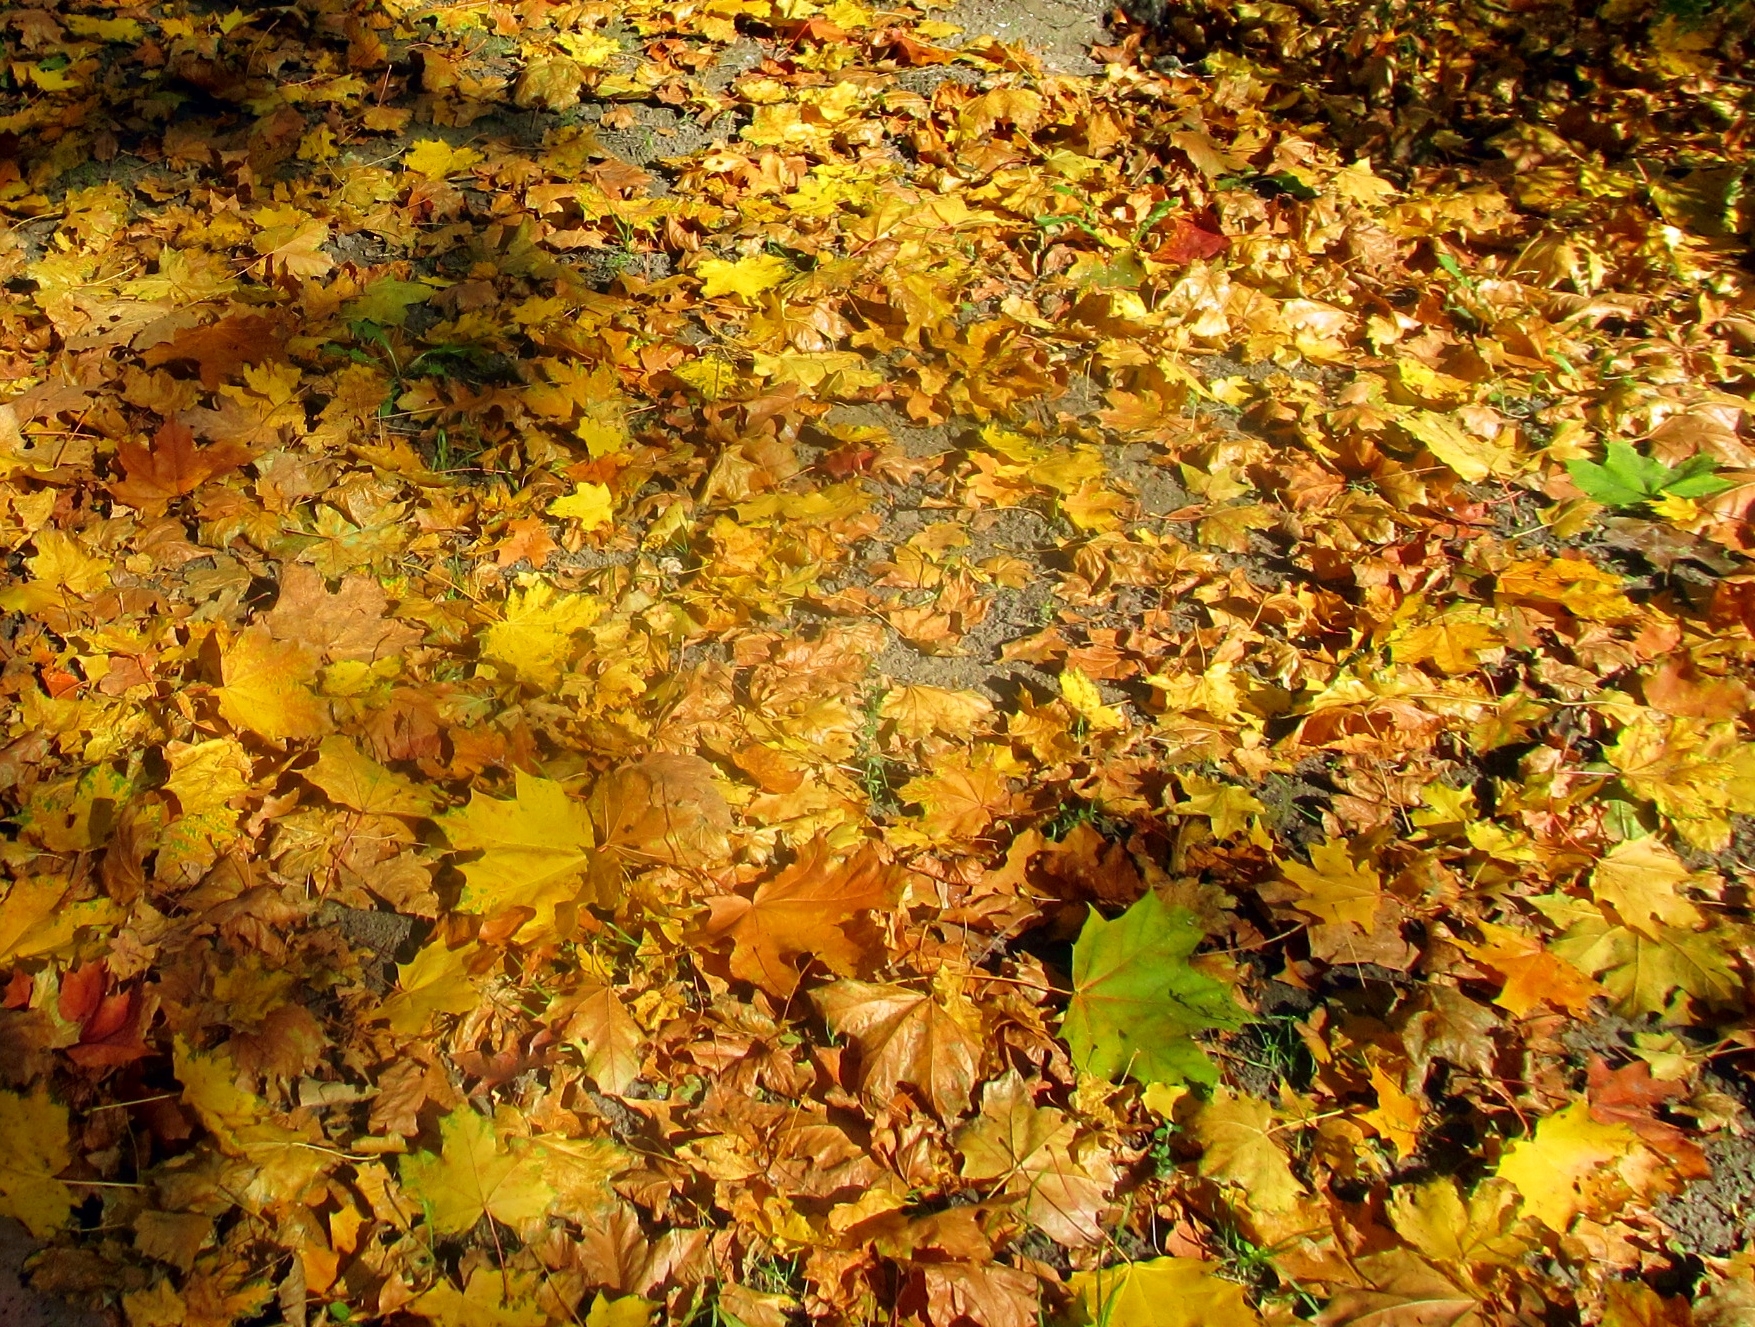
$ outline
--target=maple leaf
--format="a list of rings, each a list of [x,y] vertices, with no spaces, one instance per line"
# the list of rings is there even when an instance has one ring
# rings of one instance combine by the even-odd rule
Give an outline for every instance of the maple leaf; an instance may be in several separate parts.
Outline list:
[[[539,582],[522,591],[514,590],[508,597],[501,621],[492,624],[482,636],[481,651],[484,657],[503,663],[519,681],[542,690],[552,690],[560,681],[562,665],[572,657],[572,638],[596,622],[602,611],[602,602],[589,595],[559,594],[545,582]]]
[[[534,1280],[527,1275],[508,1277],[488,1268],[476,1267],[471,1271],[464,1290],[459,1291],[447,1280],[442,1279],[406,1305],[407,1312],[435,1321],[442,1327],[545,1327],[549,1320],[548,1314],[529,1300],[532,1287],[522,1286],[523,1281]],[[512,1287],[515,1282],[524,1293],[518,1293]]]
[[[1331,924],[1351,924],[1368,933],[1373,929],[1378,906],[1383,897],[1381,877],[1373,867],[1355,865],[1345,841],[1326,841],[1310,847],[1311,866],[1307,867],[1295,861],[1281,860],[1278,864],[1283,875],[1304,891],[1297,907]]]
[[[549,503],[546,510],[549,514],[577,520],[582,529],[588,530],[612,523],[614,515],[614,501],[608,486],[595,483],[579,482],[571,494],[556,499]]]
[[[1742,984],[1731,960],[1733,937],[1718,927],[1697,931],[1650,923],[1654,935],[1611,922],[1596,905],[1553,894],[1529,900],[1554,921],[1567,929],[1549,945],[1553,953],[1582,971],[1599,979],[1619,1010],[1631,1014],[1660,1014],[1673,1021],[1682,1021],[1684,1001],[1671,999],[1678,992],[1710,1006],[1726,1006],[1741,998]]]
[[[441,1235],[459,1234],[469,1229],[485,1214],[515,1229],[537,1222],[547,1212],[555,1194],[542,1176],[542,1160],[525,1145],[516,1150],[500,1148],[493,1122],[465,1104],[439,1120],[440,1153],[417,1152],[403,1159],[400,1176],[406,1191],[420,1202],[433,1229]]]
[[[963,1158],[961,1173],[967,1178],[1000,1181],[993,1191],[1022,1196],[1024,1217],[1062,1245],[1076,1247],[1094,1242],[1102,1233],[1097,1217],[1116,1173],[1104,1157],[1073,1157],[1077,1128],[1059,1109],[1034,1106],[1031,1090],[1014,1070],[984,1086],[980,1116],[954,1134],[952,1142]]]
[[[1307,1191],[1291,1172],[1289,1159],[1276,1134],[1273,1107],[1264,1100],[1234,1095],[1220,1087],[1195,1118],[1194,1133],[1205,1148],[1198,1167],[1202,1176],[1238,1185],[1251,1209],[1262,1212],[1290,1211]]]
[[[903,1082],[918,1087],[941,1120],[960,1116],[968,1107],[982,1053],[979,1014],[960,992],[940,992],[939,997],[893,985],[842,980],[810,993],[832,1031],[855,1040],[861,1052],[861,1094],[873,1105],[887,1101]]]
[[[1433,1262],[1458,1268],[1473,1279],[1472,1269],[1511,1265],[1524,1256],[1532,1242],[1517,1231],[1521,1224],[1516,1190],[1502,1179],[1490,1179],[1478,1185],[1465,1201],[1453,1177],[1438,1177],[1421,1184],[1394,1189],[1385,1207],[1397,1234]]]
[[[1397,422],[1409,435],[1422,444],[1440,461],[1469,483],[1478,483],[1492,476],[1508,477],[1518,470],[1518,459],[1511,448],[1498,439],[1487,439],[1465,428],[1451,416],[1424,409],[1413,409],[1398,416]]]
[[[1404,1091],[1401,1084],[1379,1065],[1372,1064],[1369,1078],[1378,1098],[1377,1107],[1359,1116],[1360,1120],[1374,1129],[1394,1146],[1398,1159],[1404,1160],[1417,1150],[1419,1129],[1425,1113],[1425,1103],[1417,1096]]]
[[[221,658],[222,684],[217,691],[220,713],[231,723],[276,742],[320,736],[331,725],[326,706],[306,686],[316,673],[316,658],[301,643],[275,640],[266,626],[245,627],[226,648]]]
[[[431,794],[403,776],[389,770],[360,751],[350,739],[332,735],[321,741],[317,763],[303,773],[303,777],[340,805],[365,814],[422,817],[430,815],[434,804]]]
[[[1193,1040],[1193,1033],[1210,1028],[1237,1029],[1248,1019],[1222,984],[1190,967],[1186,960],[1205,936],[1190,912],[1166,906],[1154,892],[1146,893],[1119,918],[1108,922],[1092,908],[1073,950],[1073,992],[1060,1028],[1077,1068],[1109,1080],[1126,1073],[1141,1082],[1217,1081],[1217,1068]]]
[[[1392,1249],[1358,1258],[1353,1265],[1364,1284],[1358,1288],[1341,1289],[1315,1318],[1318,1327],[1350,1327],[1353,1323],[1373,1327],[1477,1327],[1484,1322],[1481,1297],[1458,1285],[1409,1249]]]
[[[466,911],[490,915],[511,906],[535,909],[542,924],[552,926],[554,907],[575,900],[595,855],[593,826],[585,805],[569,796],[563,784],[519,771],[514,775],[515,798],[501,801],[474,791],[468,804],[448,812],[437,821],[452,848],[460,852],[482,852],[482,856],[461,865],[466,884],[457,906]]]
[[[282,570],[278,597],[273,608],[261,620],[277,640],[301,643],[328,660],[369,662],[401,653],[420,639],[421,631],[403,623],[384,620],[389,601],[380,583],[366,576],[343,576],[338,591],[328,592],[321,574],[313,567],[297,563]]]
[[[380,1005],[376,1017],[388,1021],[392,1031],[405,1035],[418,1035],[425,1032],[433,1016],[438,1013],[461,1014],[473,1009],[479,1003],[478,982],[470,975],[469,964],[475,953],[473,944],[452,950],[442,941],[436,941],[419,950],[409,963],[398,965],[398,988]]]
[[[994,711],[992,703],[979,693],[971,691],[953,691],[932,686],[909,685],[892,689],[886,693],[879,707],[879,716],[895,725],[897,733],[907,741],[920,741],[935,732],[950,736],[964,736],[977,730],[983,720]]]
[[[285,357],[284,325],[260,314],[241,314],[225,317],[204,326],[180,330],[170,340],[147,347],[140,358],[149,367],[186,361],[195,363],[202,386],[212,392],[241,366]],[[227,444],[203,453],[209,460]]]
[[[322,276],[334,268],[334,261],[321,249],[330,239],[330,225],[319,219],[303,216],[290,208],[282,210],[288,215],[284,221],[277,214],[268,226],[252,238],[253,246],[270,268],[289,276],[303,278]]]
[[[632,866],[660,862],[678,866],[703,867],[721,862],[728,856],[732,813],[717,785],[714,766],[694,755],[658,753],[613,769],[595,784],[587,803],[606,852],[620,857]]]
[[[763,292],[779,285],[791,275],[791,268],[783,258],[768,254],[759,254],[732,261],[714,258],[705,259],[696,266],[695,271],[703,280],[702,297],[710,299],[732,294],[752,300]]]
[[[1501,1160],[1496,1174],[1514,1187],[1523,1201],[1523,1211],[1559,1234],[1565,1234],[1574,1216],[1588,1205],[1581,1185],[1603,1170],[1627,1156],[1640,1142],[1636,1134],[1623,1123],[1600,1123],[1591,1117],[1589,1102],[1579,1101],[1539,1121],[1533,1136],[1513,1142]]]
[[[1178,816],[1199,815],[1209,817],[1214,837],[1220,840],[1228,839],[1248,827],[1252,819],[1265,813],[1266,808],[1260,800],[1243,788],[1207,779],[1197,774],[1183,773],[1178,776],[1185,798],[1170,808]]]
[[[799,983],[799,972],[790,960],[812,954],[838,975],[851,975],[872,946],[848,931],[847,925],[860,912],[887,907],[899,891],[902,872],[882,860],[875,846],[868,843],[848,859],[835,859],[826,841],[819,836],[804,847],[797,860],[773,879],[760,884],[750,899],[737,894],[712,898],[708,935],[732,939],[731,974],[782,997],[789,996]]]
[[[1687,498],[1709,497],[1731,487],[1730,482],[1715,475],[1717,462],[1710,456],[1699,453],[1673,468],[1641,454],[1623,439],[1611,439],[1606,445],[1604,462],[1600,464],[1579,458],[1566,462],[1567,472],[1576,486],[1593,500],[1614,507],[1630,507],[1650,503],[1667,496]]]
[[[436,181],[465,171],[482,160],[482,154],[471,147],[456,148],[440,139],[422,139],[415,142],[406,153],[403,160],[407,169]]]
[[[108,486],[115,498],[152,516],[162,513],[168,503],[193,491],[208,480],[238,468],[251,459],[249,449],[230,442],[201,448],[195,447],[195,434],[176,420],[166,420],[154,434],[150,448],[127,439],[118,444],[117,455],[127,477]]]
[[[1095,731],[1107,731],[1125,728],[1128,722],[1119,710],[1104,704],[1096,684],[1078,667],[1068,666],[1059,674],[1059,684],[1062,696],[1080,717]]]
[[[1677,892],[1677,887],[1691,882],[1694,877],[1674,851],[1650,836],[1618,842],[1598,863],[1591,877],[1591,890],[1598,902],[1611,905],[1624,924],[1651,940],[1660,940],[1665,928],[1698,929],[1706,920],[1698,908]]]
[[[1093,1327],[1259,1327],[1260,1318],[1248,1304],[1241,1285],[1220,1275],[1218,1264],[1190,1258],[1163,1257],[1073,1274],[1067,1286],[1076,1301],[1077,1322]]]
[[[913,777],[898,791],[902,800],[918,804],[924,809],[923,829],[934,838],[974,839],[986,832],[996,814],[1009,814],[1013,804],[1007,775],[991,765],[971,765],[959,759],[937,763],[933,774]]]
[[[1520,1018],[1541,1002],[1579,1016],[1589,1010],[1591,999],[1602,992],[1602,988],[1584,973],[1534,939],[1509,928],[1483,922],[1477,923],[1486,943],[1477,945],[1460,938],[1453,941],[1471,957],[1502,975],[1503,987],[1493,1002]]]
[[[1029,1272],[1000,1264],[979,1265],[951,1262],[934,1262],[917,1265],[916,1274],[924,1287],[927,1315],[932,1323],[976,1322],[986,1327],[1037,1327],[1040,1321],[1040,1281]]]
[[[0,1135],[7,1143],[0,1155],[0,1215],[21,1221],[36,1239],[46,1239],[68,1223],[73,1198],[70,1189],[55,1177],[71,1163],[67,1108],[52,1101],[41,1086],[28,1096],[0,1091]]]
[[[609,985],[596,985],[579,992],[567,1002],[570,1014],[563,1033],[564,1037],[578,1046],[582,1054],[584,1070],[602,1092],[614,1096],[623,1095],[640,1075],[645,1037],[620,995]]]

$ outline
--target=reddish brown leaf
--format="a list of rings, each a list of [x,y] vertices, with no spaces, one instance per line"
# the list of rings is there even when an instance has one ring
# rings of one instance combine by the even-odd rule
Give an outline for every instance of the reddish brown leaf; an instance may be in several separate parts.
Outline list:
[[[191,492],[211,478],[241,467],[251,456],[245,447],[232,443],[221,443],[203,448],[196,447],[192,430],[173,419],[160,425],[149,448],[129,440],[119,443],[118,456],[127,476],[108,485],[111,493],[119,500],[154,515],[162,511],[169,502]]]

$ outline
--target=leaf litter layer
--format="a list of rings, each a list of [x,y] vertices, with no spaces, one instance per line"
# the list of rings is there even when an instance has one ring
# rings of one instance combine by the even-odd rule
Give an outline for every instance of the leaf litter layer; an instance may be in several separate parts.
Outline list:
[[[1104,74],[1076,79],[936,14],[794,0],[421,6],[316,2],[267,10],[69,5],[8,11],[0,140],[1,676],[0,1209],[45,1242],[32,1281],[138,1327],[313,1320],[456,1324],[833,1323],[1732,1323],[1750,1315],[1752,1269],[1734,1202],[1706,1237],[1695,1194],[1735,1195],[1748,1083],[1752,442],[1746,8],[1390,6],[1318,20],[1281,5],[1173,8],[1095,52]]]

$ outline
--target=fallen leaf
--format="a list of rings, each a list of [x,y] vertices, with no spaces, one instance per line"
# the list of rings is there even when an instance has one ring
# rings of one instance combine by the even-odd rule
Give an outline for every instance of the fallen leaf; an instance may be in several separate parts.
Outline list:
[[[1169,907],[1150,891],[1118,918],[1109,922],[1092,909],[1073,951],[1073,991],[1061,1029],[1075,1064],[1085,1072],[1110,1079],[1126,1074],[1141,1082],[1216,1082],[1217,1069],[1193,1039],[1193,1033],[1210,1028],[1236,1029],[1247,1019],[1223,985],[1188,966],[1188,957],[1204,937],[1192,915]]]

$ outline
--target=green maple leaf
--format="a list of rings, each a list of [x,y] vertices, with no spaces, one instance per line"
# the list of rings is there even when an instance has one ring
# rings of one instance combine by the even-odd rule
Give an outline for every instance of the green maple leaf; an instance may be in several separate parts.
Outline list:
[[[1701,454],[1689,458],[1674,468],[1641,454],[1623,440],[1609,441],[1603,463],[1575,460],[1567,463],[1567,470],[1575,485],[1591,499],[1615,507],[1631,507],[1666,496],[1693,498],[1711,496],[1732,486],[1713,474],[1717,462]]]
[[[1204,935],[1191,913],[1169,907],[1149,892],[1116,920],[1105,920],[1093,909],[1073,950],[1073,994],[1060,1029],[1076,1068],[1112,1080],[1125,1072],[1141,1082],[1217,1081],[1216,1067],[1191,1036],[1208,1028],[1238,1029],[1249,1019],[1223,984],[1191,968],[1186,961]]]

